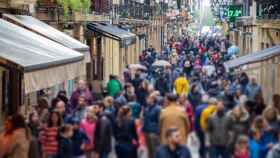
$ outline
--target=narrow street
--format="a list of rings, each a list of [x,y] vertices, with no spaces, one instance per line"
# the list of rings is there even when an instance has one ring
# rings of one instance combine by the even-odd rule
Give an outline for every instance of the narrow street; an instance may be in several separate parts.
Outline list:
[[[280,158],[280,0],[275,0],[4,0],[0,1],[0,158]]]

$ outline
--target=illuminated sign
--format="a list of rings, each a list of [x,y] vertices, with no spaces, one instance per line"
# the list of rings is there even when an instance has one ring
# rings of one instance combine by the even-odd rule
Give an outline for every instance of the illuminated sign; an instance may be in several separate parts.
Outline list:
[[[242,8],[243,10],[242,5],[230,5],[225,12],[225,16],[231,18],[241,17],[242,15]]]

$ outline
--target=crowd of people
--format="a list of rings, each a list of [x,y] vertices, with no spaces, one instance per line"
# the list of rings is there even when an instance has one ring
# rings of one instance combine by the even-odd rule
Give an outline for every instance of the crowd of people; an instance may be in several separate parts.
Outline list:
[[[172,38],[161,53],[156,53],[154,49],[150,48],[144,51],[139,58],[140,62],[146,69],[140,68],[132,73],[128,67],[121,77],[111,75],[106,87],[106,95],[96,94],[85,81],[79,80],[77,87],[69,99],[65,91],[60,91],[50,104],[45,98],[38,99],[38,104],[26,119],[20,114],[15,114],[6,118],[4,131],[0,136],[0,158],[109,158],[112,151],[116,153],[117,158],[138,158],[144,145],[147,149],[148,158],[189,158],[194,157],[186,144],[191,133],[195,133],[199,141],[199,158],[280,158],[280,95],[276,94],[272,97],[273,105],[265,105],[262,89],[254,77],[250,79],[246,73],[235,73],[231,71],[227,72],[223,66],[224,62],[235,56],[227,51],[232,46],[228,40],[220,37],[186,37],[176,40]],[[171,65],[154,65],[153,63],[159,60],[169,61]]]

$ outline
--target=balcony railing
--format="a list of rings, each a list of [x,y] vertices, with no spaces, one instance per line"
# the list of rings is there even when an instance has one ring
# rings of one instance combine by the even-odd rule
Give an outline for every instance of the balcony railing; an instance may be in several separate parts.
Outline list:
[[[84,14],[79,12],[71,12],[70,10],[66,18],[63,11],[63,8],[59,6],[55,3],[51,3],[49,2],[47,3],[38,3],[37,10],[37,15],[36,13],[37,18],[43,21],[50,22],[63,22],[72,21],[76,22],[91,21],[107,21],[109,20],[109,16],[101,15],[88,14]]]
[[[275,19],[279,20],[280,18],[280,1],[278,0],[257,0],[257,15],[258,19],[271,20],[275,20]]]
[[[18,8],[24,6],[26,6],[27,4],[27,6],[31,4],[34,4],[38,1],[36,0],[8,0],[8,3],[10,7],[14,8]]]

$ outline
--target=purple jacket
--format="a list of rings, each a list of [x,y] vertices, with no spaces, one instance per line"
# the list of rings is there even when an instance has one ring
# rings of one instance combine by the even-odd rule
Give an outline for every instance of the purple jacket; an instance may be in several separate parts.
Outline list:
[[[88,105],[91,105],[93,100],[93,98],[92,94],[88,89],[84,91],[82,91],[78,89],[76,90],[72,93],[70,100],[70,103],[73,108],[77,108],[76,107],[78,104],[78,100],[81,95],[85,96],[86,100]]]

